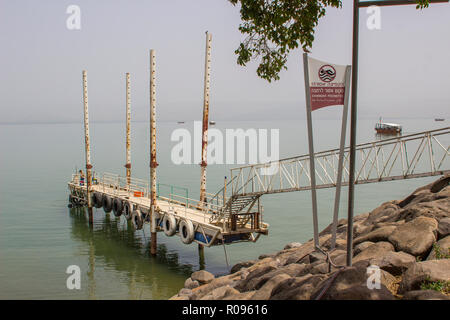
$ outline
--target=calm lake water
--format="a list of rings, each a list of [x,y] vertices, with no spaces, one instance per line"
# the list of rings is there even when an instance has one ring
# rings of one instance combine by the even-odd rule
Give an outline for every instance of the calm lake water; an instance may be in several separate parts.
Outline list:
[[[90,228],[84,210],[67,208],[67,183],[74,170],[84,165],[83,128],[81,124],[50,124],[0,125],[1,166],[0,173],[0,299],[165,299],[177,293],[190,273],[199,269],[197,245],[183,245],[178,237],[167,238],[163,233],[158,233],[158,255],[154,258],[148,254],[149,227],[133,232],[123,217],[116,219],[113,214],[106,215],[101,209],[94,209],[94,225]],[[225,246],[230,266],[237,262],[256,258],[261,254],[282,249],[285,244],[293,241],[304,242],[312,237],[312,225],[310,192],[293,193],[263,196],[264,220],[270,224],[269,236],[262,237],[255,243],[244,243]],[[175,142],[171,142],[170,136],[174,129],[183,127],[193,132],[193,122],[179,123],[158,123],[158,181],[189,188],[189,197],[198,198],[200,169],[199,165],[176,165],[172,163],[170,155]],[[125,173],[124,123],[91,123],[92,162],[97,172]],[[285,157],[308,153],[306,123],[302,121],[279,122],[218,122],[215,128],[223,130],[227,128],[280,129],[280,156]],[[410,180],[361,185],[356,188],[356,213],[364,213],[389,200],[402,198],[418,187],[437,178],[422,178]],[[149,176],[148,123],[132,122],[132,175],[146,180]],[[340,120],[316,120],[315,125],[315,151],[336,148],[339,140]],[[223,247],[205,248],[206,270],[218,275],[228,272]],[[331,223],[334,189],[318,191],[320,229]],[[207,191],[214,193],[222,187],[224,177],[234,165],[208,165]],[[432,119],[401,120],[405,134],[447,126],[446,122],[436,122]],[[66,285],[66,268],[71,265],[79,265],[82,274],[80,290],[67,290]],[[358,142],[368,142],[375,139],[373,127],[377,119],[364,119],[359,122]],[[343,188],[340,217],[346,217],[347,188]]]

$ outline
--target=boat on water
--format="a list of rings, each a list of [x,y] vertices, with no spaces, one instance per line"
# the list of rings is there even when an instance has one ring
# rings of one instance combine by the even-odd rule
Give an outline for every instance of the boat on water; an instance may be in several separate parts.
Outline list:
[[[211,125],[215,125],[217,123],[214,121],[209,121],[210,126]]]
[[[391,135],[400,134],[402,131],[402,126],[398,124],[392,123],[386,123],[380,122],[376,124],[375,129],[378,134],[393,134]]]
[[[442,118],[435,118],[435,121],[443,121],[446,119]]]
[[[180,124],[184,124],[186,122],[184,121],[179,121],[176,123]]]

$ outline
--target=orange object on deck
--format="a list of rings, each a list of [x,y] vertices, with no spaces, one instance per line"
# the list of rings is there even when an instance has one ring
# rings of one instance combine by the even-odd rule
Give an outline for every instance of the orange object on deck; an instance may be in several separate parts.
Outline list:
[[[140,191],[134,191],[134,197],[143,197],[144,196],[144,192]]]

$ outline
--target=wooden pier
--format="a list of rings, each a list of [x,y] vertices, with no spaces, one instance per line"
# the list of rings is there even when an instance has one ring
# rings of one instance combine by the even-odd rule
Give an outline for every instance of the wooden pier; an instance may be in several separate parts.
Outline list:
[[[188,193],[186,189],[173,186],[158,185],[158,190],[165,186],[170,190],[167,196],[163,196],[157,193],[153,221],[157,231],[161,231],[169,236],[178,235],[186,245],[195,242],[207,247],[238,242],[255,242],[261,234],[267,234],[269,225],[263,222],[259,211],[249,211],[238,216],[224,214],[226,209],[222,197],[210,197],[208,201],[202,203],[198,200],[191,199],[179,193]],[[143,228],[144,223],[152,223],[150,215],[151,201],[148,182],[140,179],[123,177],[113,174],[105,173],[100,177],[94,174],[91,186],[91,201],[96,208],[102,208],[106,213],[113,212],[116,217],[123,215],[131,222],[134,229],[138,230]],[[70,202],[74,205],[87,205],[87,191],[86,182],[78,173],[73,175],[68,185],[70,192]],[[219,205],[211,203],[213,199]],[[171,192],[178,189],[178,192]]]

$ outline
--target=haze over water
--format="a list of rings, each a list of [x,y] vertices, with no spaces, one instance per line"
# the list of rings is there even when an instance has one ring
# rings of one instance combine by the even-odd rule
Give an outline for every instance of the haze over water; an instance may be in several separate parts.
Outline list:
[[[162,233],[158,234],[158,254],[156,258],[150,257],[148,248],[149,226],[135,232],[128,228],[124,218],[116,219],[113,214],[106,215],[102,209],[94,209],[94,225],[90,229],[85,211],[78,209],[68,209],[68,195],[67,184],[74,170],[84,166],[83,128],[81,122],[70,124],[30,124],[0,125],[1,166],[0,173],[0,299],[165,299],[177,293],[191,272],[199,269],[196,244],[185,246],[178,237],[167,237]],[[263,196],[264,218],[270,225],[269,236],[263,236],[255,243],[243,243],[226,246],[229,266],[244,260],[256,259],[259,255],[282,249],[286,243],[294,241],[304,242],[312,238],[312,225],[310,191]],[[193,132],[193,123],[160,122],[157,127],[158,161],[158,182],[187,187],[191,198],[198,198],[200,183],[200,165],[173,165],[169,154],[175,143],[169,140],[173,129],[183,127]],[[93,123],[91,125],[92,161],[95,172],[125,173],[125,123]],[[224,132],[226,128],[280,129],[280,158],[307,153],[306,122],[293,121],[239,122],[217,122],[216,128]],[[432,177],[356,186],[355,213],[364,213],[389,200],[403,198],[415,189],[436,179]],[[132,122],[132,175],[144,179],[149,178],[148,126],[147,122]],[[337,147],[339,139],[340,120],[315,120],[314,124],[316,152]],[[436,122],[432,119],[383,119],[389,122],[401,122],[406,134],[448,126],[448,121]],[[206,269],[217,275],[228,272],[223,246],[205,249]],[[331,222],[334,189],[318,190],[320,230]],[[207,191],[214,193],[222,187],[224,175],[229,176],[229,169],[238,165],[208,165]],[[66,268],[70,265],[80,265],[82,276],[80,290],[67,290],[66,285]],[[358,124],[358,142],[375,141],[373,126],[378,119],[361,119]],[[346,217],[347,188],[343,188],[340,217]]]

